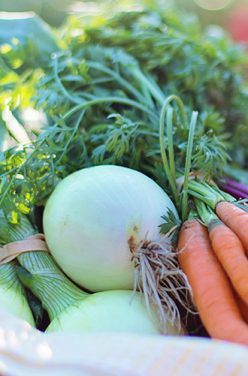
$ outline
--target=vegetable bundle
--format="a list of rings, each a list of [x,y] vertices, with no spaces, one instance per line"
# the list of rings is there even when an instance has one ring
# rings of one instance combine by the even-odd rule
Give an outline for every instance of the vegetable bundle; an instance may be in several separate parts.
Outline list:
[[[7,270],[8,278],[24,286],[37,297],[48,314],[51,322],[46,330],[127,331],[139,333],[182,333],[184,314],[192,313],[193,305],[189,298],[192,289],[194,303],[206,328],[211,336],[247,344],[245,317],[246,293],[246,279],[240,281],[235,267],[226,261],[224,250],[227,245],[221,246],[221,235],[230,232],[235,245],[230,252],[239,249],[243,256],[234,261],[245,266],[247,241],[229,221],[224,227],[209,208],[216,209],[219,217],[218,200],[236,201],[213,185],[207,183],[211,177],[219,184],[237,191],[238,199],[247,193],[246,188],[230,180],[235,177],[236,165],[246,167],[248,113],[244,104],[247,97],[245,80],[242,75],[242,64],[247,58],[238,47],[232,46],[226,37],[204,39],[196,23],[181,22],[181,17],[169,12],[159,14],[145,10],[132,13],[120,13],[97,24],[93,16],[87,19],[71,19],[63,30],[64,42],[57,41],[59,48],[34,71],[30,71],[24,55],[17,68],[11,64],[11,57],[20,55],[20,48],[6,48],[2,50],[3,95],[1,125],[8,135],[7,145],[1,153],[0,168],[1,189],[0,206],[0,242],[2,246],[24,240],[38,233],[35,212],[46,207],[40,231],[44,230],[50,254],[41,249],[24,250],[13,264],[0,265]],[[45,121],[33,128],[26,123],[23,108],[25,102],[46,114]],[[232,139],[229,133],[236,123]],[[211,229],[209,235],[202,222]],[[23,287],[20,292],[26,303]],[[229,153],[235,162],[231,166]],[[191,180],[191,175],[202,177]],[[182,190],[178,187],[182,177]],[[206,280],[202,275],[206,269]]]
[[[2,296],[3,307],[9,312],[33,324],[32,316],[24,297],[18,289],[19,280],[32,291],[33,295],[39,298],[49,315],[50,324],[45,331],[94,332],[106,331],[127,332],[145,334],[154,334],[165,333],[178,334],[182,332],[180,327],[173,322],[168,312],[168,318],[163,317],[163,328],[158,326],[159,316],[155,306],[150,306],[148,312],[143,296],[137,292],[130,290],[112,290],[91,294],[87,293],[73,284],[59,268],[50,254],[40,250],[33,249],[29,252],[19,253],[18,259],[20,266],[15,268],[3,263],[0,268],[5,268],[5,275],[0,280],[3,293],[6,288],[6,296],[15,298],[5,303],[5,295]],[[9,243],[13,246],[22,240],[29,239],[30,235],[34,235],[37,231],[28,218],[20,213],[17,224],[10,224],[4,215],[0,216],[1,236],[0,240],[2,244]]]
[[[189,184],[189,191],[195,201],[195,205],[198,213],[192,213],[190,218],[184,223],[180,231],[178,247],[179,251],[179,262],[186,274],[192,287],[195,302],[203,322],[211,336],[215,338],[237,342],[248,345],[247,306],[247,270],[248,262],[247,257],[248,241],[247,237],[248,215],[245,205],[239,203],[231,196],[221,191],[214,185],[210,185],[203,181],[192,180]]]

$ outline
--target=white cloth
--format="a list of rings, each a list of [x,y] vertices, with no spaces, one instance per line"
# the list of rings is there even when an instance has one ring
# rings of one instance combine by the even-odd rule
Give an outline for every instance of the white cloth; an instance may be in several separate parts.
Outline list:
[[[28,324],[0,311],[0,374],[8,376],[146,376],[232,376],[248,376],[248,347],[206,339],[187,337],[145,336],[118,334],[101,334],[73,335],[53,333],[49,334],[42,333],[32,328]]]

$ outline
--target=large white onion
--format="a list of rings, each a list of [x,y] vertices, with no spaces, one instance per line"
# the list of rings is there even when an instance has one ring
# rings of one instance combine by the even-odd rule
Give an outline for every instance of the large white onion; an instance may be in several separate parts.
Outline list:
[[[119,166],[106,165],[82,169],[72,174],[60,182],[50,197],[44,210],[44,231],[49,248],[53,256],[59,265],[70,278],[80,285],[92,291],[99,291],[111,289],[132,289],[134,280],[134,267],[131,259],[130,244],[137,244],[144,239],[153,240],[160,240],[159,226],[163,221],[161,217],[166,214],[169,208],[177,216],[175,207],[166,193],[152,180],[140,172]]]

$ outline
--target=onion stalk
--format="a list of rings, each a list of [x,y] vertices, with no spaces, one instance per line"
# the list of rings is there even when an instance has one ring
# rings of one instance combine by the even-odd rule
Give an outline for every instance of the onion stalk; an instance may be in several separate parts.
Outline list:
[[[27,300],[25,292],[21,283],[17,276],[17,266],[14,261],[7,264],[0,265],[0,308],[5,311],[15,316],[28,322],[31,326],[35,326],[33,316]],[[8,237],[8,225],[3,212],[1,209],[0,214],[0,243],[2,246],[5,242],[6,236]]]
[[[160,334],[156,309],[153,307],[148,313],[143,296],[139,293],[128,290],[123,290],[107,291],[95,293],[82,298],[80,295],[81,290],[74,286],[74,292],[70,293],[73,300],[65,309],[61,310],[57,308],[63,305],[63,300],[59,290],[58,285],[54,284],[49,288],[49,295],[44,287],[48,284],[41,274],[38,278],[24,269],[20,271],[19,275],[23,283],[27,286],[38,296],[42,303],[45,302],[46,309],[51,320],[46,332],[74,332],[78,333],[95,332],[120,332],[142,334]],[[166,334],[182,334],[183,332],[168,322]],[[64,278],[64,285],[68,282]]]
[[[26,286],[40,299],[43,306],[48,312],[51,323],[46,331],[91,332],[108,331],[150,334],[156,334],[160,333],[157,323],[157,313],[154,307],[148,312],[145,305],[144,299],[141,294],[130,291],[111,291],[103,292],[92,295],[85,292],[73,284],[62,272],[55,263],[50,254],[39,251],[20,254],[17,258],[23,267],[18,269],[18,276],[24,285]],[[3,237],[3,241],[15,241],[24,239],[37,232],[25,215],[19,215],[19,222],[16,224],[9,224],[4,216],[2,223],[8,226],[8,233]],[[181,334],[177,327],[173,327],[168,321],[166,333],[175,334]],[[10,268],[9,264],[3,266]],[[10,302],[11,307],[13,302]],[[13,278],[11,282],[13,285]]]
[[[0,309],[21,319],[27,322],[34,327],[35,325],[32,313],[27,300],[24,289],[17,276],[15,263],[11,261],[11,263],[0,266]]]
[[[88,295],[72,284],[64,275],[55,263],[49,253],[38,251],[32,251],[34,252],[23,253],[19,255],[17,259],[22,266],[34,276],[37,280],[41,279],[42,283],[38,285],[37,289],[42,289],[43,297],[42,305],[47,310],[50,305],[50,301],[49,297],[51,293],[52,288],[56,286],[56,292],[59,298],[59,305],[54,304],[50,310],[53,318],[67,307],[75,302],[75,297],[82,299]],[[18,222],[14,224],[9,223],[3,213],[0,218],[1,240],[2,244],[28,239],[29,236],[34,235],[37,231],[26,216],[18,213]],[[36,291],[36,284],[31,289],[34,294],[39,298],[39,291]],[[0,267],[3,268],[9,268],[11,264],[5,264]],[[9,282],[13,284],[15,279],[9,277]],[[21,274],[17,268],[19,278]]]

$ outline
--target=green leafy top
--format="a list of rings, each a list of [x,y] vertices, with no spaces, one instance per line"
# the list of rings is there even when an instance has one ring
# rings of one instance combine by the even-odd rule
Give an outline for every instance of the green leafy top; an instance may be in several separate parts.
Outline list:
[[[165,221],[159,226],[160,228],[160,233],[165,235],[171,238],[172,244],[176,244],[177,242],[178,234],[182,223],[178,217],[176,216],[172,210],[169,210],[167,214],[161,217]]]
[[[159,121],[162,105],[169,94],[179,94],[186,106],[186,115],[189,119],[193,110],[198,110],[199,114],[193,143],[192,170],[201,170],[204,174],[212,176],[221,173],[228,159],[227,146],[235,158],[236,148],[228,143],[228,132],[235,118],[237,122],[234,139],[240,137],[247,126],[247,111],[244,106],[246,96],[244,82],[240,73],[244,58],[240,49],[231,45],[226,38],[204,38],[196,21],[170,12],[162,14],[143,11],[130,13],[119,13],[111,18],[104,14],[99,25],[93,15],[87,19],[72,19],[63,30],[63,48],[52,55],[49,64],[31,73],[28,69],[21,72],[8,68],[3,75],[3,95],[9,94],[12,99],[20,78],[24,76],[22,86],[29,85],[32,95],[32,105],[47,114],[47,125],[45,129],[29,133],[30,142],[16,146],[2,153],[0,157],[1,195],[0,201],[10,194],[20,211],[28,212],[33,205],[44,203],[59,180],[77,169],[98,164],[119,164],[142,171],[156,180],[171,194],[166,175],[163,170],[159,145]],[[183,126],[177,108],[173,106],[172,126],[176,169],[179,173],[184,171],[184,167],[189,129]],[[21,111],[18,102],[10,108],[20,117]],[[244,159],[248,151],[240,146],[239,151]],[[164,135],[164,144],[167,149],[168,139]],[[19,87],[19,100],[22,91]],[[26,125],[22,124],[27,133]]]
[[[177,11],[161,10],[152,12],[144,11],[128,12],[106,15],[98,23],[95,15],[70,20],[65,33],[68,43],[74,54],[86,44],[97,44],[103,46],[119,46],[136,58],[143,70],[150,73],[156,79],[165,95],[176,94],[180,96],[188,107],[200,111],[204,117],[206,131],[212,128],[217,135],[225,130],[232,133],[232,157],[242,165],[247,164],[247,149],[248,121],[247,98],[248,92],[245,77],[245,71],[248,57],[241,46],[232,43],[223,32],[213,36],[210,32],[203,33],[195,17]],[[74,36],[72,29],[82,30],[83,35]]]

